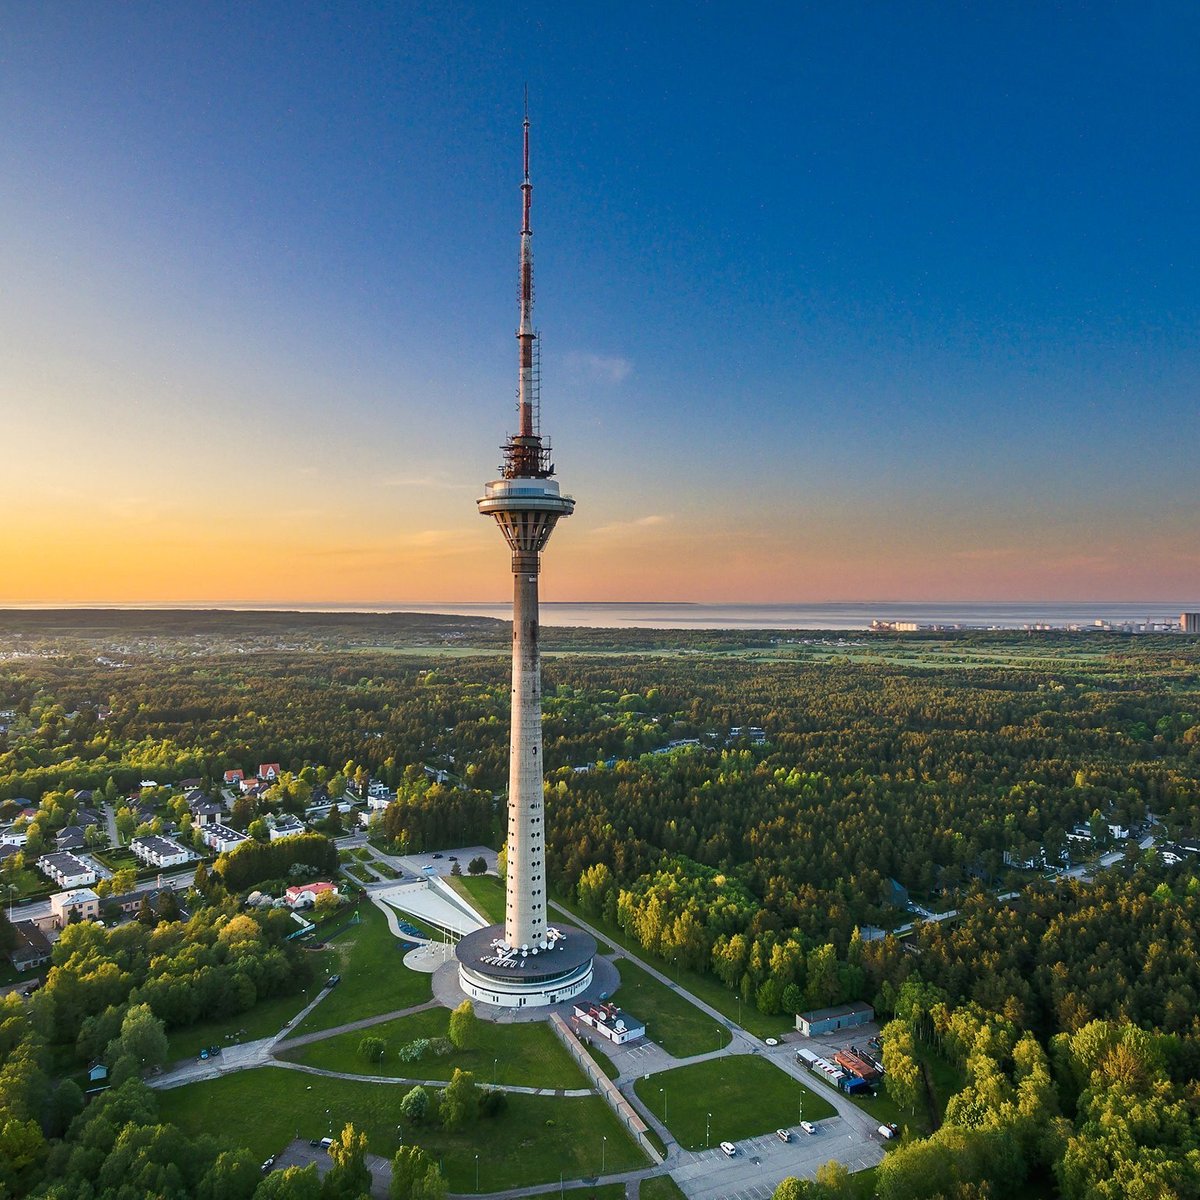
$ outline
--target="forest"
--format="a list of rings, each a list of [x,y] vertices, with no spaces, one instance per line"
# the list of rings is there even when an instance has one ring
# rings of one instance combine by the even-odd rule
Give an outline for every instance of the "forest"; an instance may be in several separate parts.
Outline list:
[[[976,1053],[960,1039],[952,1053],[971,1085],[1020,1109],[1022,1080],[1041,1078],[1037,1047],[1053,1079],[1056,1139],[1021,1142],[1025,1172],[1053,1169],[1064,1195],[1195,1195],[1197,1128],[1200,864],[1162,858],[1163,846],[1195,843],[1200,792],[1200,643],[1195,638],[1052,634],[872,635],[866,645],[761,632],[547,630],[544,687],[548,862],[554,886],[588,913],[618,925],[650,954],[713,975],[768,1014],[865,997],[916,1041],[947,1047],[948,1013],[974,1013]],[[494,621],[397,615],[127,614],[0,617],[0,819],[45,796],[80,787],[127,791],[144,778],[217,780],[226,768],[278,761],[292,776],[381,778],[400,794],[373,832],[389,845],[431,850],[439,833],[498,844],[508,749],[507,627]],[[40,1002],[42,1035],[61,1038],[67,1019],[104,1020],[103,986],[169,1021],[170,979],[142,978],[114,946],[114,969],[90,969],[87,957],[64,960],[65,974],[89,983]],[[943,1151],[979,1161],[976,1177],[946,1177],[945,1195],[1011,1195],[996,1164],[965,1099],[947,1120]],[[1098,1148],[1121,1083],[1171,1112],[1171,1132],[1134,1121],[1128,1146]],[[1097,1191],[1095,1154],[1139,1163],[1157,1146],[1171,1190]],[[235,953],[218,942],[196,969],[231,971]],[[1112,865],[1094,877],[1062,872],[1107,851]],[[928,912],[957,911],[953,921],[923,920],[904,907],[906,895]],[[272,969],[240,986],[268,992],[278,984]]]

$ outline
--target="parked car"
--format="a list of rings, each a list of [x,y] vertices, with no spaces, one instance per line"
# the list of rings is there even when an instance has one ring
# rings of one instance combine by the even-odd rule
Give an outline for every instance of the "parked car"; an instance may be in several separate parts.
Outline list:
[[[333,1139],[330,1137],[321,1138],[319,1144],[321,1149],[328,1151],[333,1143]]]
[[[815,1125],[808,1121],[800,1121],[800,1127],[805,1133],[810,1135],[815,1134],[816,1130]]]
[[[262,1173],[265,1174],[269,1172],[273,1166],[275,1161],[275,1155],[270,1156],[262,1163],[261,1168]]]
[[[787,1129],[781,1128],[776,1130],[776,1136],[785,1143],[790,1142],[791,1138],[790,1131]]]
[[[728,1157],[733,1157],[738,1153],[735,1145],[728,1141],[722,1141],[720,1144],[721,1151]]]

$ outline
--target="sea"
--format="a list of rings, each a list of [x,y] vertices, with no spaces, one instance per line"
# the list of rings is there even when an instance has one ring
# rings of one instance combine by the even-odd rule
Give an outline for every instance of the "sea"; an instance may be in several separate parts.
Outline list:
[[[767,604],[541,602],[541,623],[553,626],[615,628],[869,630],[873,621],[912,623],[924,627],[958,627],[978,629],[1021,629],[1040,626],[1053,628],[1178,626],[1180,612],[1200,609],[1196,602],[1136,602],[910,603],[903,602]],[[510,603],[425,604],[302,606],[307,611],[404,611],[511,619]]]

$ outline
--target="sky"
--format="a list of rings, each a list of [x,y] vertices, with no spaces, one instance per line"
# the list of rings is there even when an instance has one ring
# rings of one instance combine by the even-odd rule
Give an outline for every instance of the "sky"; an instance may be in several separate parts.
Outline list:
[[[577,513],[558,527],[544,560],[546,600],[764,602],[904,600],[1200,600],[1200,87],[1200,9],[1191,3],[682,4],[30,3],[0,0],[0,603],[389,603],[499,601],[509,595],[508,551],[474,504],[514,423],[521,117],[526,84],[533,126],[533,218],[543,424]]]

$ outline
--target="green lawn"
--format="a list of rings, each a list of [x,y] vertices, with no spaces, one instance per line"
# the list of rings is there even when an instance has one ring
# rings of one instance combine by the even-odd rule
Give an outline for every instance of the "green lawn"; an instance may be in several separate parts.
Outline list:
[[[673,1056],[684,1057],[716,1050],[728,1044],[731,1039],[729,1030],[628,959],[619,959],[616,964],[622,980],[614,996],[621,1007],[646,1024],[647,1036],[660,1044]]]
[[[761,1057],[749,1054],[721,1058],[656,1074],[636,1081],[635,1092],[652,1113],[665,1123],[682,1147],[693,1149],[706,1149],[706,1118],[711,1113],[707,1139],[712,1146],[723,1140],[735,1141],[797,1124],[801,1118],[817,1121],[836,1114],[833,1105]]]
[[[410,944],[400,942],[391,935],[383,914],[373,903],[363,902],[359,908],[361,923],[334,937],[328,971],[342,975],[341,982],[295,1032],[313,1032],[363,1018],[406,1008],[430,1000],[432,993],[430,975],[410,970],[403,965],[403,954]]]
[[[492,875],[464,876],[446,876],[451,887],[484,917],[492,923],[502,923],[505,917],[505,886],[498,876]]]
[[[305,992],[269,999],[242,1013],[173,1030],[168,1033],[168,1062],[196,1056],[202,1048],[214,1045],[223,1046],[256,1040],[275,1034],[311,1000],[322,987],[332,955],[328,952],[319,952],[312,955],[316,961],[315,981]]]
[[[685,1194],[669,1175],[664,1174],[647,1179],[641,1181],[639,1192],[640,1200],[684,1200]]]
[[[481,1084],[497,1083],[546,1088],[583,1088],[588,1086],[585,1076],[545,1022],[498,1025],[479,1021],[475,1048],[437,1058],[428,1056],[412,1064],[398,1061],[394,1049],[417,1038],[446,1036],[450,1012],[439,1007],[358,1031],[342,1034],[298,1048],[285,1056],[291,1060],[324,1069],[357,1074],[387,1075],[405,1078],[449,1080],[455,1068],[473,1071]],[[382,1063],[364,1061],[356,1050],[362,1038],[368,1036],[383,1038],[388,1047]]]
[[[391,1158],[398,1146],[399,1104],[406,1090],[402,1085],[370,1084],[330,1078],[316,1079],[299,1072],[267,1067],[235,1073],[158,1094],[161,1120],[176,1123],[189,1135],[210,1134],[227,1146],[245,1146],[260,1160],[282,1149],[293,1137],[322,1137],[350,1122],[367,1134],[371,1151]],[[565,1099],[512,1094],[504,1114],[449,1135],[436,1128],[403,1127],[404,1140],[421,1145],[442,1163],[451,1191],[465,1193],[474,1191],[476,1153],[479,1157],[481,1190],[500,1190],[556,1181],[598,1175],[603,1152],[606,1171],[632,1170],[648,1164],[644,1156],[600,1097]]]

